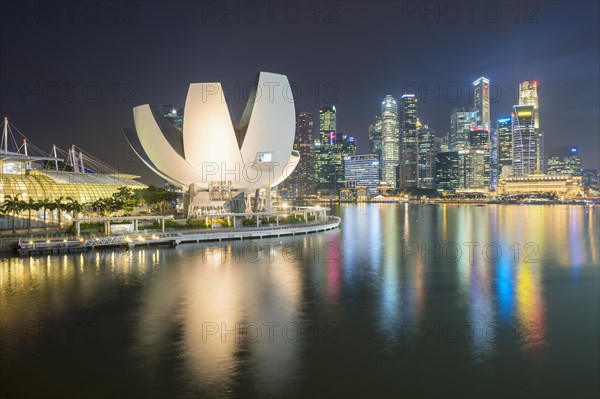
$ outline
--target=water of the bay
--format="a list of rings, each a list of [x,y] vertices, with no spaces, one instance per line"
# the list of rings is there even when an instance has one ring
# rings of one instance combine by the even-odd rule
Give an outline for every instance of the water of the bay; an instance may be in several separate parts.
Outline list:
[[[247,241],[180,245],[176,248],[154,247],[20,258],[5,256],[0,260],[0,398],[28,398],[305,397],[599,397],[600,207],[493,205],[363,204],[335,207],[333,211],[343,219],[340,229],[318,234]]]

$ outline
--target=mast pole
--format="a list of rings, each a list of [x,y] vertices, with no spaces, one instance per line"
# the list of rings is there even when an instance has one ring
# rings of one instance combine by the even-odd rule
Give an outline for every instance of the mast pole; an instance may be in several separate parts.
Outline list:
[[[4,153],[8,153],[8,119],[6,116],[4,119],[3,138],[4,149]]]

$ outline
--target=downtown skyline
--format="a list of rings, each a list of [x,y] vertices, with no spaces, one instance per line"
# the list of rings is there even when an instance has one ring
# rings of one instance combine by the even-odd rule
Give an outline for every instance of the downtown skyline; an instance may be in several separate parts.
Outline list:
[[[305,21],[312,29],[297,30],[297,25],[276,18],[277,37],[272,36],[269,24],[252,24],[242,18],[239,23],[207,15],[204,22],[191,25],[184,22],[204,14],[200,4],[181,4],[171,7],[138,2],[131,20],[116,23],[107,16],[94,23],[71,23],[66,19],[56,22],[27,20],[22,24],[18,13],[3,8],[0,41],[0,50],[4,56],[0,71],[1,91],[0,112],[8,117],[40,148],[62,145],[77,141],[111,164],[137,163],[132,166],[147,181],[156,183],[160,181],[128,152],[119,127],[131,125],[131,107],[145,102],[158,106],[172,104],[179,109],[183,106],[188,81],[223,81],[231,90],[228,100],[233,118],[238,120],[245,104],[244,89],[253,79],[256,69],[284,73],[302,90],[296,97],[296,110],[317,113],[321,104],[337,106],[338,130],[357,138],[358,153],[368,153],[368,128],[384,96],[390,94],[398,100],[406,93],[414,93],[419,100],[419,119],[441,136],[448,133],[452,108],[473,105],[471,85],[478,76],[485,76],[491,80],[491,121],[510,113],[513,105],[518,104],[518,84],[523,81],[538,81],[546,148],[575,145],[580,148],[584,168],[600,168],[598,155],[599,107],[598,90],[598,27],[594,22],[599,6],[586,2],[577,2],[582,7],[562,8],[550,3],[540,3],[534,21],[513,22],[507,9],[499,22],[486,22],[477,14],[474,23],[455,24],[403,17],[401,6],[388,5],[393,10],[386,14],[377,8],[339,2],[334,19],[317,23]],[[386,51],[379,39],[383,34],[391,36],[392,51]],[[460,34],[472,37],[459,43],[453,38]],[[408,41],[401,38],[409,31],[418,32]],[[49,48],[45,43],[60,41],[62,46]],[[194,42],[187,45],[180,39],[187,36]],[[94,97],[93,89],[100,89],[101,95]],[[399,49],[415,55],[407,58]],[[207,39],[207,30],[217,32]],[[326,53],[331,62],[321,62]],[[168,62],[173,57],[184,62]],[[132,38],[145,37],[142,43]]]

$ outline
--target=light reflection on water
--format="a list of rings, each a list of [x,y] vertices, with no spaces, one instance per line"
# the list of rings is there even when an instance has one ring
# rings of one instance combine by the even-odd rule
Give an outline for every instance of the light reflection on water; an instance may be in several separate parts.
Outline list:
[[[470,395],[591,395],[599,392],[593,376],[598,372],[598,244],[599,209],[567,206],[471,206],[400,204],[359,204],[336,209],[343,219],[341,230],[320,234],[259,241],[182,245],[177,248],[141,248],[130,251],[110,250],[67,255],[3,259],[0,264],[0,287],[2,334],[1,380],[11,382],[1,387],[0,396],[78,396],[109,395],[114,390],[135,396],[296,396],[321,395],[396,396],[400,390],[412,396],[459,395],[466,389],[459,382],[467,378],[471,382]],[[64,385],[61,373],[82,371],[83,376]],[[418,381],[432,376],[441,384],[425,385]],[[44,369],[25,378],[19,376],[30,369]]]

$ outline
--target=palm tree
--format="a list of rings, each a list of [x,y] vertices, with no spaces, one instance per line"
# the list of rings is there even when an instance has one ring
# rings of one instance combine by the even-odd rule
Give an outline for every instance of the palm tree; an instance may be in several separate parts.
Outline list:
[[[24,201],[24,204],[23,209],[28,211],[28,231],[31,232],[32,228],[32,221],[31,216],[32,210],[39,210],[39,207],[37,202],[33,200],[34,199],[30,196],[27,202]]]
[[[7,215],[12,213],[12,230],[13,234],[16,234],[16,213],[23,210],[23,202],[20,198],[21,194],[18,194],[14,196],[8,195],[6,196],[4,202],[0,208],[0,212]]]
[[[60,230],[62,224],[62,220],[61,215],[62,217],[62,211],[66,210],[66,205],[63,201],[64,197],[61,196],[53,201],[53,206],[58,212],[58,226]]]
[[[43,226],[44,230],[47,230],[47,210],[51,207],[53,203],[47,198],[42,199],[44,200],[38,200],[37,204],[38,208],[39,210],[39,208],[43,209],[44,220],[44,224]]]
[[[66,200],[68,201],[65,205],[65,210],[68,212],[72,212],[72,219],[77,219],[78,217],[78,213],[82,211],[84,208],[84,206],[76,200],[75,200],[71,197],[67,197]]]

